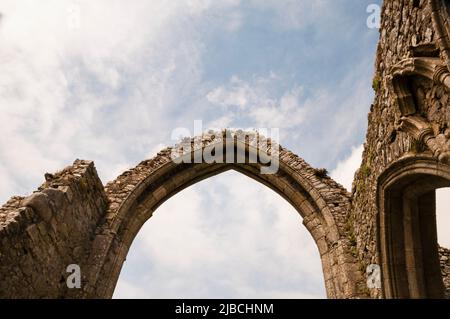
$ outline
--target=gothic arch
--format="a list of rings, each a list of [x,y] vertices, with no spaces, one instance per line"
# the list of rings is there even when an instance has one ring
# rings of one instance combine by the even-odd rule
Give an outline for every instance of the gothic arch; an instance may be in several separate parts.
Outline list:
[[[445,298],[445,289],[440,269],[436,226],[435,190],[442,187],[450,187],[450,166],[442,163],[430,156],[423,155],[421,156],[408,156],[390,165],[380,177],[378,184],[378,238],[379,254],[381,261],[383,289],[384,296],[388,298]]]
[[[265,156],[270,156],[272,151],[270,145],[263,150],[259,147],[255,147],[259,135],[252,134],[244,140],[239,140],[236,134],[234,138],[235,143],[234,152],[244,151],[246,155],[246,163],[238,162],[235,157],[233,163],[175,163],[171,158],[172,148],[165,149],[152,159],[141,163],[136,167],[126,172],[105,187],[110,205],[105,221],[98,229],[88,261],[87,286],[83,293],[85,296],[102,298],[112,296],[123,263],[134,238],[143,224],[148,220],[159,205],[178,192],[195,183],[228,170],[233,169],[250,177],[274,190],[289,202],[303,216],[303,223],[309,231],[317,245],[321,258],[327,294],[329,298],[358,297],[357,284],[362,283],[362,277],[350,252],[350,244],[345,234],[344,227],[350,205],[350,194],[320,170],[313,169],[303,160],[286,149],[280,148],[279,157],[279,170],[274,174],[262,174],[261,169],[264,165],[260,159]],[[196,152],[216,146],[222,140],[212,135],[204,135],[201,139],[200,147],[194,148],[187,156],[191,157]],[[259,159],[255,164],[247,161],[254,155]],[[224,157],[231,151],[222,144]],[[194,137],[191,142],[200,140]]]

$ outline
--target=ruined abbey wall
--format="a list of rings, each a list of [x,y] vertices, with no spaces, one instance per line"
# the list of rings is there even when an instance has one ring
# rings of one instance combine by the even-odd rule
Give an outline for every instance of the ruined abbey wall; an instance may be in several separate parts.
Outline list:
[[[104,187],[92,162],[78,160],[71,166],[55,174],[45,174],[46,182],[31,196],[13,198],[0,208],[0,298],[64,298],[111,297],[121,268],[134,237],[144,222],[149,219],[160,204],[177,192],[199,181],[229,169],[234,169],[262,183],[277,192],[293,205],[303,218],[303,222],[316,243],[321,256],[325,283],[329,298],[440,297],[450,296],[450,250],[437,245],[435,230],[435,189],[450,186],[450,4],[443,0],[386,0],[383,5],[381,29],[373,82],[376,97],[368,116],[368,127],[362,164],[356,174],[351,194],[327,176],[326,171],[312,168],[295,154],[282,148],[279,155],[280,171],[272,175],[259,174],[261,163],[201,164],[175,164],[170,157],[170,148],[162,151],[153,159],[144,161]],[[82,289],[68,289],[66,281],[68,274],[67,265],[78,264],[82,271]],[[367,286],[370,266],[381,266],[382,285]],[[207,149],[216,143],[217,136],[206,135],[201,138],[200,149]],[[246,139],[240,147],[249,152],[255,144]],[[263,152],[268,156],[273,152],[270,145]]]
[[[432,153],[427,147],[410,134],[399,129],[399,123],[403,115],[400,109],[396,93],[393,87],[391,78],[394,67],[406,59],[417,57],[433,57],[441,60],[444,66],[446,57],[443,49],[438,40],[443,36],[436,32],[436,22],[432,18],[431,1],[392,0],[384,2],[382,13],[382,22],[376,60],[376,71],[373,81],[373,87],[376,93],[375,101],[371,107],[368,117],[368,126],[362,164],[356,175],[353,186],[353,208],[349,222],[358,260],[362,269],[371,264],[380,264],[377,236],[378,225],[377,220],[378,209],[377,204],[378,179],[382,173],[392,163],[404,156],[414,156],[424,153]],[[440,83],[421,76],[415,76],[408,80],[418,114],[426,119],[431,123],[434,135],[447,141],[447,147],[450,134],[450,91]],[[373,297],[381,296],[381,290],[374,289],[370,292]],[[443,10],[445,3],[437,1]],[[449,27],[448,21],[443,20],[443,25]],[[448,16],[448,12],[442,12],[442,16]]]
[[[103,186],[97,175],[96,171],[92,162],[84,161],[76,161],[73,165],[54,175],[46,174],[46,181],[37,191],[27,198],[19,197],[14,197],[0,209],[0,298],[53,298],[70,297],[70,292],[67,287],[66,279],[69,274],[66,270],[69,264],[82,264],[89,254],[93,237],[97,226],[107,206],[107,201]]]
[[[2,239],[0,262],[0,297],[17,298],[31,297],[38,298],[108,298],[112,296],[122,265],[135,236],[157,207],[176,193],[192,184],[230,169],[238,171],[264,184],[278,193],[294,206],[303,218],[303,223],[316,242],[321,258],[327,295],[331,298],[358,298],[366,296],[362,288],[365,284],[362,272],[357,269],[355,258],[351,253],[346,224],[351,205],[350,194],[340,185],[327,176],[324,170],[314,169],[298,156],[281,147],[275,158],[280,168],[273,174],[262,174],[263,163],[259,162],[252,163],[248,162],[249,157],[256,154],[270,156],[273,151],[271,144],[258,145],[261,140],[260,135],[249,132],[231,132],[225,131],[187,140],[192,147],[186,154],[189,159],[197,152],[217,147],[221,147],[225,158],[230,144],[243,152],[247,158],[244,162],[226,163],[175,163],[171,157],[171,148],[165,149],[152,159],[144,161],[134,168],[127,171],[104,187],[98,178],[92,162],[80,161],[56,174],[46,174],[46,182],[37,192],[26,198],[15,197],[1,209],[2,222],[0,232]],[[67,289],[67,266],[72,264],[80,265],[82,277],[80,289]]]

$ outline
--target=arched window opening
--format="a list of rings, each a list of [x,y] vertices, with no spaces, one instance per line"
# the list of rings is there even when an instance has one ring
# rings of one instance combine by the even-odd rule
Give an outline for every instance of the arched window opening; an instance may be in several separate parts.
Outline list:
[[[439,250],[441,270],[445,288],[446,286],[446,297],[450,299],[450,188],[442,188],[437,190],[436,191],[436,210],[437,224],[438,242],[440,247]]]
[[[283,198],[267,187],[235,171],[227,171],[191,186],[168,200],[155,211],[154,215],[140,230],[131,247],[124,265],[114,294],[115,298],[297,298],[324,298],[326,295],[319,252],[313,239],[301,222],[301,218],[297,211]]]
[[[447,294],[448,282],[443,263],[443,254],[444,250],[439,245],[447,242],[448,236],[448,225],[445,219],[447,214],[443,214],[443,210],[448,209],[448,191],[445,187],[450,187],[449,167],[428,159],[418,159],[408,163],[398,163],[392,166],[381,178],[379,195],[380,207],[380,237],[381,259],[383,274],[383,286],[385,296],[389,298],[445,298]]]

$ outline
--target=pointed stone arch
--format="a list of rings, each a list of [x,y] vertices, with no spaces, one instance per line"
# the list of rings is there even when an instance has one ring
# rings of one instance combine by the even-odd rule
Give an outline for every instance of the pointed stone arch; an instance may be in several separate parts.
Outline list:
[[[321,258],[327,294],[330,298],[349,298],[361,296],[361,289],[357,288],[363,283],[362,276],[351,253],[351,244],[345,231],[347,215],[351,205],[350,194],[341,186],[328,177],[323,171],[312,168],[300,157],[281,147],[277,157],[279,169],[272,174],[261,174],[262,168],[268,163],[261,158],[273,155],[274,149],[270,142],[263,149],[259,146],[260,136],[254,133],[248,134],[242,141],[237,136],[243,132],[233,135],[234,151],[246,153],[244,162],[239,162],[234,155],[234,162],[218,163],[176,163],[172,158],[174,148],[168,148],[160,152],[153,159],[141,162],[138,166],[124,173],[105,187],[110,206],[103,223],[98,227],[87,266],[88,272],[86,280],[87,284],[82,294],[86,297],[111,297],[118,279],[124,261],[134,238],[142,226],[162,203],[187,187],[207,178],[231,169],[235,170],[267,186],[285,198],[299,213],[303,218],[303,223],[311,234],[318,248]],[[187,155],[192,158],[194,153],[216,146],[225,133],[207,134],[190,141],[202,142]],[[222,144],[224,159],[231,150]],[[259,159],[255,162],[248,162],[251,157]]]
[[[378,197],[378,245],[382,271],[383,293],[386,298],[445,298],[446,292],[443,280],[439,258],[439,245],[437,241],[436,218],[436,206],[435,189],[450,186],[450,166],[440,162],[431,156],[422,155],[420,156],[407,156],[390,165],[379,177],[377,199]]]

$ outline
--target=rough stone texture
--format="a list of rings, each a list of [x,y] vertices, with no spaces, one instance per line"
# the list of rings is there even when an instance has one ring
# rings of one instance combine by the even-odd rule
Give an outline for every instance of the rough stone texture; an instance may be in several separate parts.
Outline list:
[[[436,57],[442,67],[446,69],[444,52],[446,48],[439,45],[437,38],[436,25],[432,18],[433,4],[442,9],[442,16],[448,17],[448,12],[444,11],[445,2],[435,1],[424,1],[396,0],[394,1],[385,1],[382,10],[382,24],[376,62],[376,71],[373,82],[376,96],[368,117],[368,127],[362,164],[356,175],[353,187],[353,208],[350,215],[352,234],[356,239],[357,258],[363,269],[370,264],[381,264],[377,238],[378,231],[377,218],[379,211],[377,204],[378,181],[381,174],[393,163],[405,156],[434,153],[422,141],[418,141],[416,136],[400,129],[399,124],[401,118],[410,114],[401,111],[402,99],[398,99],[398,95],[402,97],[407,94],[395,92],[391,79],[393,68],[405,59],[417,57]],[[448,141],[450,124],[449,91],[447,87],[422,75],[404,73],[413,99],[407,102],[416,106],[412,113],[422,116],[429,121],[433,130],[432,134]],[[378,289],[371,289],[371,297],[382,297],[382,291]],[[448,20],[443,22],[448,33]]]
[[[91,162],[76,161],[74,165],[55,175],[46,174],[47,182],[28,198],[14,197],[0,209],[0,297],[48,297],[107,298],[111,296],[130,245],[142,225],[165,200],[192,184],[230,169],[236,170],[264,184],[280,194],[296,208],[316,243],[321,256],[325,284],[329,298],[443,298],[450,290],[450,250],[437,246],[435,221],[435,189],[450,186],[450,3],[442,0],[386,0],[383,5],[382,18],[373,87],[377,95],[368,115],[368,128],[362,164],[356,174],[351,195],[328,177],[325,170],[312,168],[300,157],[281,147],[279,156],[280,168],[276,174],[266,175],[259,173],[263,163],[176,164],[171,159],[171,148],[165,149],[152,159],[144,161],[103,187]],[[226,137],[225,132],[211,133],[182,142],[195,147],[189,155],[214,146]],[[82,270],[82,289],[68,291],[65,281],[67,264],[78,263]],[[382,274],[382,286],[369,289],[366,283],[368,265],[380,265]],[[257,134],[251,133],[241,146],[251,154],[258,143]],[[275,151],[270,143],[263,148],[264,155],[269,156]],[[232,134],[239,136],[245,132],[237,131]]]
[[[440,263],[442,271],[443,280],[446,287],[447,298],[450,299],[450,249],[446,249],[446,248],[441,247],[439,248],[440,258]]]
[[[176,163],[171,159],[172,148],[165,149],[153,158],[124,173],[103,188],[91,162],[77,161],[74,165],[55,175],[46,174],[47,181],[37,192],[26,198],[14,198],[2,208],[2,228],[0,232],[4,239],[1,258],[2,292],[5,297],[55,297],[98,298],[111,297],[123,263],[133,239],[141,227],[158,206],[177,192],[194,183],[230,169],[236,170],[264,184],[280,194],[294,206],[303,217],[303,223],[316,242],[321,256],[328,296],[332,298],[354,298],[366,296],[362,288],[366,282],[357,266],[349,237],[347,221],[351,205],[350,194],[340,185],[327,176],[326,170],[312,168],[302,159],[293,153],[266,140],[257,133],[239,131],[233,132],[225,131],[207,134],[184,141],[193,148],[186,153],[190,157],[200,150],[204,151],[212,148],[223,149],[224,160],[229,155],[226,145],[233,144],[233,155],[240,150],[245,154],[243,162],[234,157],[232,163]],[[82,271],[82,289],[66,289],[66,267],[70,264],[79,264]],[[273,155],[280,168],[273,174],[262,174],[262,157],[268,158]],[[251,155],[257,155],[257,162],[250,162]]]
[[[145,161],[120,176],[114,181],[106,185],[106,192],[111,204],[106,216],[106,222],[102,227],[96,241],[99,253],[94,250],[91,265],[93,270],[89,275],[90,281],[95,287],[87,287],[88,296],[111,296],[123,262],[132,240],[142,225],[159,205],[175,193],[195,182],[230,169],[235,169],[263,183],[286,198],[297,209],[304,219],[304,223],[316,242],[320,253],[325,274],[325,282],[329,297],[360,297],[364,294],[355,287],[364,285],[362,274],[357,268],[350,250],[351,243],[348,238],[346,221],[350,206],[350,194],[341,186],[329,178],[324,171],[312,168],[305,161],[286,149],[279,148],[280,170],[274,175],[263,175],[259,173],[259,164],[187,164],[175,165],[170,158],[171,147],[160,152],[155,158]],[[197,142],[197,149],[204,149],[222,142],[226,135],[225,131],[206,135],[186,141],[190,145]],[[258,138],[257,134],[239,131],[232,133],[248,147],[256,144]],[[258,149],[264,153],[270,154],[271,146]],[[115,278],[112,282],[109,278]]]
[[[47,181],[33,194],[28,198],[14,197],[0,209],[0,298],[57,298],[70,296],[66,283],[66,268],[70,263],[82,264],[82,260],[86,259],[96,227],[106,208],[107,201],[103,188],[92,162],[76,160],[74,165],[54,175],[47,175]]]

